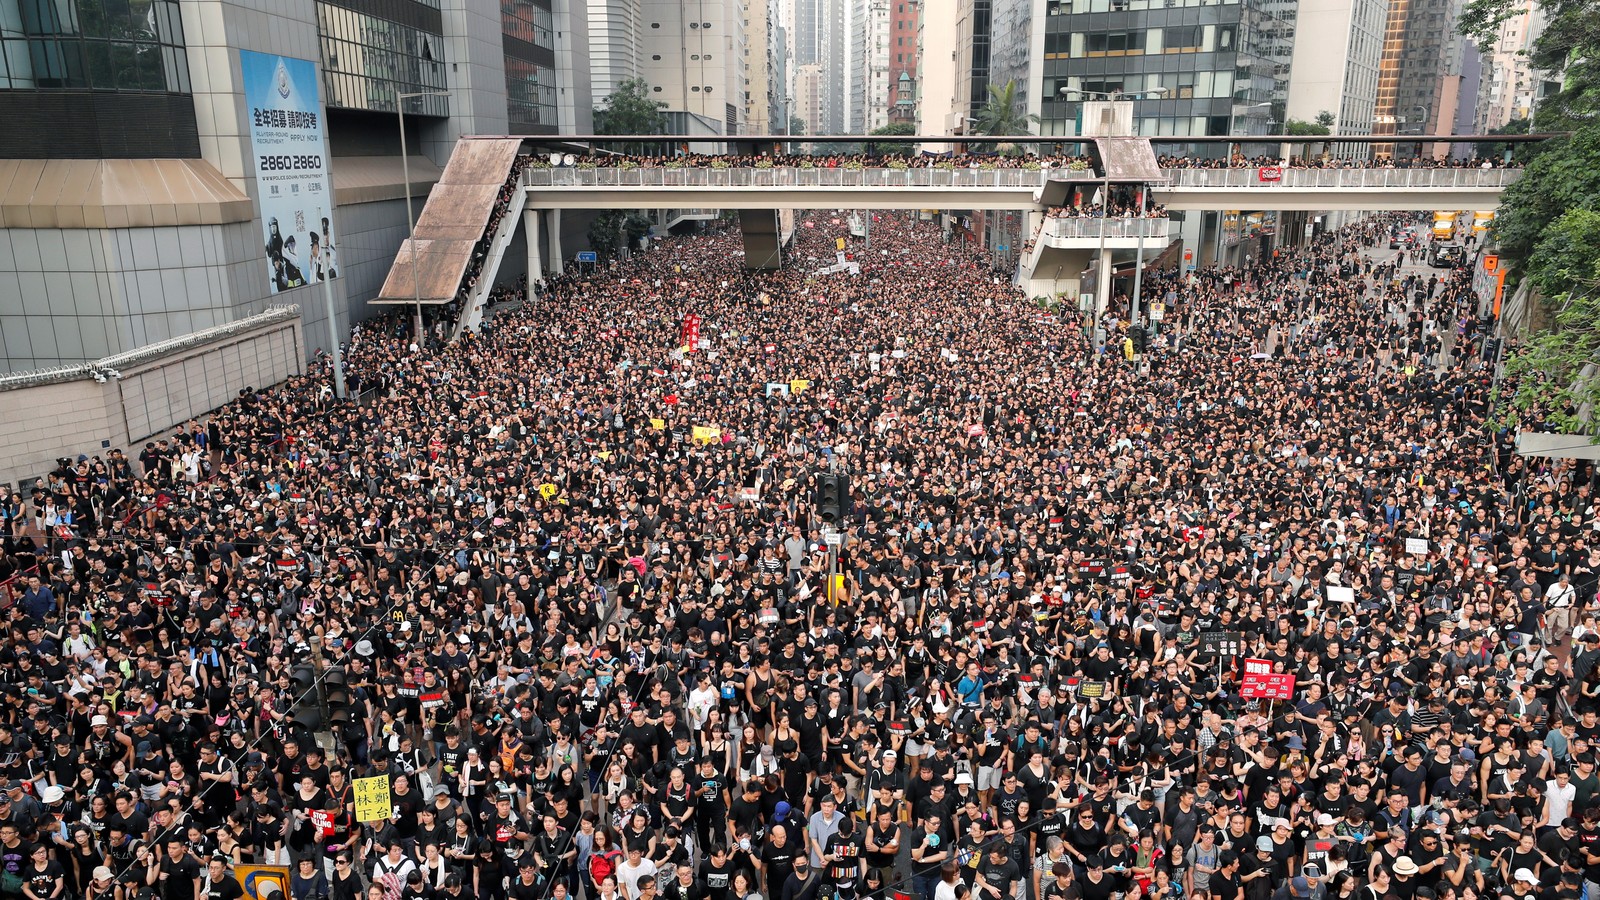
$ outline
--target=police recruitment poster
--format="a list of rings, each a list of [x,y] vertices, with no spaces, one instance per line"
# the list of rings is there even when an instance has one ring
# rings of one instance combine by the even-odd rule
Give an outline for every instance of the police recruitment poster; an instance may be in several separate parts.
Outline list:
[[[312,61],[240,50],[247,109],[262,221],[263,247],[273,294],[338,276],[332,229],[332,195],[325,156],[324,125],[316,67]]]

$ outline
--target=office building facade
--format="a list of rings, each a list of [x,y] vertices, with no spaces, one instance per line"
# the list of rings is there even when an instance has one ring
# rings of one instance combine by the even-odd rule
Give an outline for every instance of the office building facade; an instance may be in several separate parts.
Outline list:
[[[990,72],[993,0],[958,0],[956,27],[957,56],[956,61],[956,91],[962,107],[959,111],[961,119],[960,128],[964,133],[968,127],[966,119],[975,119],[987,100]]]
[[[1136,133],[1151,136],[1223,135],[1270,135],[1287,104],[1295,28],[1295,4],[1284,0],[1248,0],[1226,3],[1215,0],[1046,0],[1043,24],[1041,99],[1042,134],[1064,136],[1080,135],[1084,99],[1100,94],[1141,93],[1133,112]],[[1208,153],[1205,145],[1194,145],[1187,152]],[[1168,152],[1186,152],[1180,145],[1167,145]]]
[[[1331,132],[1343,135],[1372,134],[1378,91],[1379,66],[1382,59],[1389,0],[1303,0],[1299,5],[1287,107],[1288,118],[1313,123],[1324,111],[1334,117]],[[1370,152],[1365,144],[1329,144],[1328,153],[1344,157],[1366,157]]]
[[[0,239],[0,371],[19,371],[97,359],[245,318],[279,304],[301,307],[308,352],[328,343],[320,274],[331,291],[339,330],[365,315],[408,228],[398,113],[401,93],[439,92],[403,101],[413,208],[419,210],[458,136],[473,133],[551,133],[592,128],[584,0],[503,0],[496,6],[457,0],[146,0],[111,18],[91,0],[0,0],[0,109],[12,126],[0,134],[0,182],[7,184]],[[325,171],[330,199],[298,227],[312,246],[273,247],[254,132],[285,125],[319,137],[322,152],[304,155]],[[245,94],[265,88],[317,103],[291,116],[271,102],[250,104]],[[251,76],[253,61],[264,57],[282,70],[270,86]],[[303,279],[278,277],[291,256]],[[285,73],[307,71],[303,84]]]
[[[1406,140],[1406,136],[1448,133],[1458,117],[1458,108],[1464,100],[1473,101],[1476,90],[1461,90],[1470,45],[1455,29],[1464,5],[1463,0],[1390,0],[1374,115],[1374,135],[1396,135],[1397,142],[1374,144],[1374,155],[1380,158],[1410,159],[1419,155],[1442,158],[1450,153],[1449,145]]]

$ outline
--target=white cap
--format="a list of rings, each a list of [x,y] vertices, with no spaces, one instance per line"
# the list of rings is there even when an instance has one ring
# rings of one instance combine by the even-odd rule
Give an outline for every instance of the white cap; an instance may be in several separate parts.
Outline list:
[[[964,784],[968,785],[972,785],[974,782],[972,774],[969,772],[961,772],[956,775],[954,782],[958,785]]]
[[[97,715],[92,718],[91,723],[91,727],[105,726],[109,726],[109,721],[107,717],[103,715]]]
[[[1539,879],[1527,868],[1518,868],[1513,875],[1514,880],[1536,885],[1539,883]]]
[[[1318,816],[1317,823],[1319,825],[1334,825],[1336,821],[1333,816],[1327,813],[1323,813]]]

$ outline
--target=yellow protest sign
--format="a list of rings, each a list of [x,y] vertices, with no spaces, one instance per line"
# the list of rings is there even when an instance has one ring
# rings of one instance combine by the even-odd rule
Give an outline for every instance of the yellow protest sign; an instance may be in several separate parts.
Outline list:
[[[355,818],[361,823],[385,820],[392,816],[390,781],[388,774],[365,778],[355,779],[352,784],[355,803]]]
[[[613,456],[613,451],[600,451],[595,455],[603,461],[610,461]]]
[[[720,440],[721,433],[719,428],[712,426],[694,426],[692,429],[692,437],[695,442],[705,444]]]
[[[665,429],[665,423],[664,419],[656,418],[650,418],[650,423],[651,429],[659,431]]]
[[[791,393],[797,394],[803,392],[810,386],[811,381],[803,379],[794,379],[789,382]]]
[[[839,236],[836,240],[836,248],[838,251],[842,251],[846,248],[846,243],[845,238]]]
[[[548,499],[553,497],[560,491],[555,484],[546,482],[540,485],[538,490],[542,497]]]

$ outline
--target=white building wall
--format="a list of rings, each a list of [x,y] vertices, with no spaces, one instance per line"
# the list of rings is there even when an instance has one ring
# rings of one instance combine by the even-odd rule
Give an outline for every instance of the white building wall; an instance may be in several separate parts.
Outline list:
[[[957,0],[924,0],[917,34],[919,70],[917,85],[916,125],[918,134],[950,134],[960,125],[957,101]],[[944,152],[951,149],[948,144],[927,144],[922,149],[932,152]]]
[[[736,127],[742,128],[745,120],[744,35],[744,13],[738,0],[642,0],[642,75],[651,86],[652,97],[666,104],[667,110],[691,113],[726,127],[728,104],[734,105]]]
[[[560,131],[567,134],[593,134],[593,111],[595,104],[589,73],[591,68],[587,5],[586,0],[556,0],[553,4],[553,26],[556,33],[554,52],[556,70],[559,74],[557,84],[557,112]]]
[[[595,104],[603,104],[623,81],[640,77],[643,33],[641,0],[590,0],[587,11],[587,20],[590,40],[591,90]]]
[[[1286,109],[1289,118],[1313,123],[1322,111],[1335,116],[1334,134],[1371,134],[1377,95],[1378,70],[1388,10],[1388,0],[1302,0],[1299,6]],[[1338,155],[1366,155],[1363,145],[1330,144],[1329,151]]]
[[[780,72],[773,57],[773,17],[775,10],[771,0],[746,0],[743,9],[743,35],[744,47],[741,56],[742,75],[745,82],[743,117],[750,133],[763,134],[781,131],[779,124],[772,121],[772,80]]]

